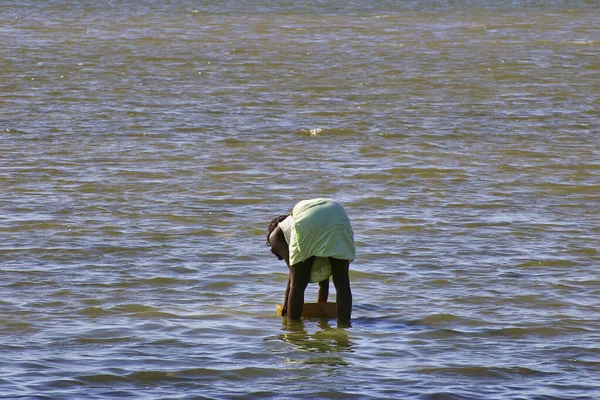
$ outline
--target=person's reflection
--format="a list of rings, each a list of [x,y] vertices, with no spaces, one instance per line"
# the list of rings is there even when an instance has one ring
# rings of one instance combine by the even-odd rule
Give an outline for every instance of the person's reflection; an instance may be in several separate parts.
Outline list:
[[[307,332],[304,320],[291,320],[283,317],[282,321],[284,333],[278,336],[284,341],[294,345],[303,351],[323,353],[328,353],[351,352],[354,345],[350,339],[346,330],[341,328],[332,328],[327,319],[322,319],[318,320],[318,330],[312,334]]]

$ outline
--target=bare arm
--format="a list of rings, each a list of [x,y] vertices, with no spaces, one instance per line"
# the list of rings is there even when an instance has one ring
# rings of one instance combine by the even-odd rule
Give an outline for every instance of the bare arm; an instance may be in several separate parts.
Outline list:
[[[289,276],[288,274],[288,277],[287,284],[284,296],[284,298],[282,306],[282,311],[281,316],[285,317],[286,315],[287,317],[287,308],[289,297],[291,280]]]
[[[278,226],[271,234],[269,237],[269,242],[271,246],[271,252],[275,255],[280,259],[285,261],[289,269],[289,249],[282,230]],[[291,277],[288,272],[288,279],[284,296],[282,307],[282,316],[287,316],[287,312],[290,290],[291,281]]]

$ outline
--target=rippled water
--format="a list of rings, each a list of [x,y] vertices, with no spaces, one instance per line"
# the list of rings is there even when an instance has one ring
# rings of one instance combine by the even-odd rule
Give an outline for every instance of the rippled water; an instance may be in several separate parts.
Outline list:
[[[0,397],[52,399],[169,398],[593,399],[600,397],[600,137],[600,6],[594,1],[552,2],[470,1],[444,2],[272,2],[118,1],[94,4],[60,1],[3,1],[0,16],[0,298]],[[290,326],[274,314],[287,280],[285,268],[264,246],[265,227],[273,217],[290,209],[299,199],[330,196],[345,204],[355,230],[358,259],[350,266],[354,301],[352,328],[337,328],[334,321],[307,320]],[[317,295],[313,286],[306,293],[309,301]]]

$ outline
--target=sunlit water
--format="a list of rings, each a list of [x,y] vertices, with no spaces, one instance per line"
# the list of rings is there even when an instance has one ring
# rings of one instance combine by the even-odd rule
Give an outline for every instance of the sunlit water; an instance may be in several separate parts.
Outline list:
[[[595,1],[549,2],[471,1],[443,2],[198,2],[189,0],[88,2],[4,0],[0,12],[0,398],[77,399],[325,398],[474,399],[594,399],[600,397],[600,5]],[[328,196],[344,203],[355,229],[358,255],[351,272],[354,306],[352,328],[337,328],[335,321],[309,320],[289,326],[274,314],[283,296],[287,270],[264,246],[266,225],[275,216],[288,211],[300,199]],[[316,299],[316,288],[310,286],[306,299]]]

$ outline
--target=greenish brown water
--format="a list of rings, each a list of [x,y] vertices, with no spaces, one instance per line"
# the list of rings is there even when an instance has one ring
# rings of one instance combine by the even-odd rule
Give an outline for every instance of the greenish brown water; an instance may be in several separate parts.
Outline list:
[[[467,1],[445,2],[272,2],[117,1],[94,4],[46,1],[3,2],[0,8],[0,344],[0,398],[73,399],[330,398],[469,399],[594,399],[600,397],[600,138],[600,4],[592,1],[555,2]],[[350,266],[354,301],[352,328],[337,328],[334,321],[308,321],[288,327],[275,315],[275,304],[282,300],[287,271],[263,244],[267,223],[300,199],[322,196],[332,197],[345,205],[356,234],[357,260]],[[308,287],[307,299],[317,296],[315,287]]]

